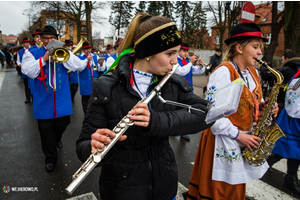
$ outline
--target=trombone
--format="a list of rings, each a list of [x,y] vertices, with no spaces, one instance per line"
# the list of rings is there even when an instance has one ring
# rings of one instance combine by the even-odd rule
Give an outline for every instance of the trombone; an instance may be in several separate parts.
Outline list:
[[[70,57],[70,55],[69,51],[65,48],[61,46],[58,47],[54,49],[49,49],[49,85],[55,92],[56,88],[56,62],[60,64],[64,63],[68,61]],[[51,78],[52,73],[51,72],[51,61],[53,61],[53,80]],[[52,39],[51,42],[56,40]],[[52,81],[53,81],[53,85],[52,86]]]

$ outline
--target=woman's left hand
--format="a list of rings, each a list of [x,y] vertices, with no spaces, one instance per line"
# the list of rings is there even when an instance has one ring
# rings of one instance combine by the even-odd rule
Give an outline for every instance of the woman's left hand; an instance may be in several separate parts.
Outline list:
[[[138,126],[147,127],[149,125],[150,117],[150,112],[147,104],[145,103],[138,103],[140,104],[135,105],[133,109],[128,113],[130,116],[130,120],[134,121],[134,124]]]
[[[271,108],[273,109],[271,111],[275,118],[277,115],[279,110],[278,105],[278,103],[275,103],[275,106]]]

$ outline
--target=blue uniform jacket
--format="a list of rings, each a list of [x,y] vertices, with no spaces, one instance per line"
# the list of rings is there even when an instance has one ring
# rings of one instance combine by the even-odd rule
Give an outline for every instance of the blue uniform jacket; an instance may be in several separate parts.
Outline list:
[[[190,71],[187,75],[183,76],[187,81],[188,81],[191,86],[193,86],[193,82],[192,77],[193,73],[192,75],[192,67]],[[177,58],[178,62],[178,63],[182,68],[184,66],[181,59],[179,58]],[[190,63],[188,62],[190,61],[186,60],[187,63]]]
[[[35,119],[52,119],[67,116],[73,114],[69,83],[67,72],[67,69],[61,64],[55,63],[56,67],[56,90],[54,91],[49,85],[49,62],[48,60],[40,73],[37,78],[33,79],[32,83],[33,89],[33,113]],[[41,57],[46,53],[46,49],[43,47],[29,50],[37,61]],[[53,66],[53,61],[51,64],[51,79],[53,83]],[[41,76],[43,70],[45,76]]]
[[[20,60],[20,63],[22,63],[22,59],[25,52],[25,49],[24,48],[18,51],[18,52]],[[28,78],[26,75],[21,72],[21,76],[24,80],[24,78]]]
[[[81,72],[79,72],[79,79],[80,91],[80,95],[90,95],[92,91],[92,79],[98,77],[98,71],[97,66],[95,69],[95,71],[91,65],[89,69],[88,66]],[[94,62],[96,66],[97,65],[97,57],[95,54],[91,53],[92,57]],[[80,54],[78,56],[81,60],[85,60],[87,58],[86,55]]]

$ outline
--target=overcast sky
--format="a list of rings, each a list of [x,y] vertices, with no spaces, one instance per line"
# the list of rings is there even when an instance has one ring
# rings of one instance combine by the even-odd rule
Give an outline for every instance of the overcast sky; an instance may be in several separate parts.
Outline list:
[[[28,1],[4,1],[0,0],[0,30],[1,30],[3,34],[7,35],[11,34],[16,35],[20,34],[22,31],[22,29],[26,29],[26,25],[28,25],[29,21],[29,17],[28,15],[24,15],[21,13],[28,14],[25,10],[30,8],[30,2]],[[103,38],[106,36],[108,36],[110,31],[112,31],[111,25],[109,24],[107,19],[107,22],[101,25],[97,24],[93,24],[93,32],[97,31],[101,31],[101,37]],[[105,15],[108,19],[109,13]]]
[[[10,34],[17,35],[22,32],[22,29],[26,29],[26,25],[28,25],[29,21],[29,16],[27,15],[23,15],[22,13],[28,14],[29,13],[25,10],[30,8],[30,1],[4,1],[0,0],[0,30],[1,30],[3,34],[9,35]],[[113,30],[112,27],[108,21],[109,13],[110,8],[103,10],[99,12],[102,16],[107,18],[106,22],[100,25],[95,23],[93,25],[93,34],[96,30],[101,32],[101,38],[103,38],[107,36],[111,36],[110,32]],[[258,4],[263,2],[262,1],[253,1],[254,4]]]

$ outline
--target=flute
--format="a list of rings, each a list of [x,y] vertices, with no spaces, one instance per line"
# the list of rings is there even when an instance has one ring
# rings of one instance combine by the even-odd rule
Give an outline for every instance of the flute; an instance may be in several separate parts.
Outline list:
[[[113,146],[118,140],[125,132],[128,128],[134,124],[130,119],[128,114],[122,118],[120,122],[116,125],[112,131],[116,133],[116,137],[112,138],[111,143],[104,145],[106,146],[102,149],[96,149],[96,151],[92,154],[90,156],[82,166],[77,170],[73,176],[73,180],[70,185],[66,188],[67,193],[71,195],[88,175],[97,165],[104,157]],[[151,92],[148,96],[137,103],[146,103],[148,104],[155,96],[159,94],[159,92],[164,85],[175,72],[176,70],[179,66],[179,64],[175,64],[177,65],[174,65],[172,71],[167,74],[160,82]]]

